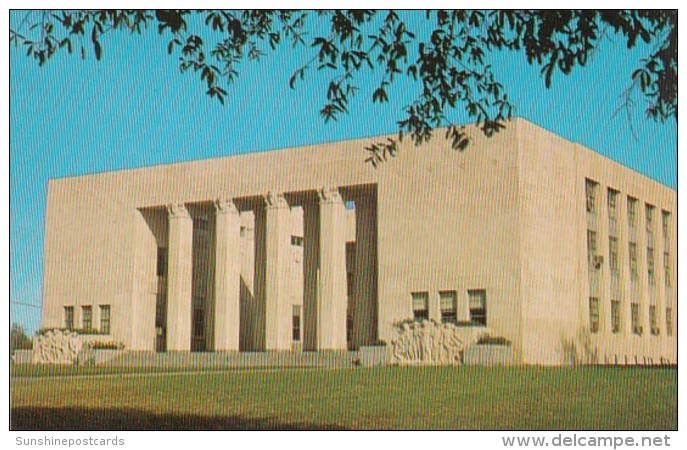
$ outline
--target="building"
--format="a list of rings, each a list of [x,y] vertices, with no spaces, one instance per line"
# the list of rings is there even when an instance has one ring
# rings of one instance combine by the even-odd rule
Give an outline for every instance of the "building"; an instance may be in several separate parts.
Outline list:
[[[440,130],[430,142],[418,148],[406,142],[397,157],[375,169],[364,162],[364,145],[381,138],[353,140],[282,150],[59,179],[49,181],[46,221],[43,326],[95,329],[137,351],[316,351],[352,349],[394,339],[394,323],[413,317],[455,322],[464,330],[467,342],[483,332],[511,340],[517,362],[532,364],[565,364],[577,360],[618,364],[676,362],[676,192],[594,152],[518,118],[491,139],[468,126],[472,144],[466,151],[453,151]]]

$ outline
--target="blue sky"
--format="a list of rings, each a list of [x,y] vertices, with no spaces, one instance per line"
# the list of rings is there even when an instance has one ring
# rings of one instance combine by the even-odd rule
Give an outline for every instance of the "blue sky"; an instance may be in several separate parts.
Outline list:
[[[152,30],[140,37],[112,33],[103,38],[104,55],[98,63],[91,53],[85,61],[76,55],[59,55],[40,68],[19,49],[10,49],[10,286],[11,318],[32,332],[39,327],[43,268],[43,247],[47,181],[52,178],[229,155],[395,132],[402,106],[409,102],[412,86],[403,83],[389,91],[389,104],[371,104],[371,89],[363,89],[351,106],[352,114],[325,125],[318,112],[325,99],[326,79],[314,72],[293,91],[287,85],[292,72],[311,57],[307,49],[293,52],[288,45],[260,62],[241,65],[239,80],[231,86],[225,107],[206,96],[195,75],[178,73],[177,55],[167,56],[167,40]],[[630,83],[630,74],[650,49],[642,47],[628,51],[619,36],[600,45],[588,67],[567,76],[555,74],[552,89],[546,89],[538,69],[528,66],[522,55],[505,53],[490,56],[496,72],[517,107],[515,114],[590,148],[675,189],[677,182],[677,125],[673,120],[661,125],[644,118],[642,98],[637,94],[638,106],[629,121],[624,113],[613,117],[623,91]],[[9,26],[17,26],[17,16],[12,14]],[[425,21],[411,20],[416,29]],[[631,123],[638,138],[632,138]],[[366,80],[377,80],[371,73]]]

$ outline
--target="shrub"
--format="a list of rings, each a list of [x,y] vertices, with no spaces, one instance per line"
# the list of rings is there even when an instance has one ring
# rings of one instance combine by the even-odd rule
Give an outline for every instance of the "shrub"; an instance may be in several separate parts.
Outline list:
[[[436,325],[437,325],[441,324],[432,319],[423,319],[407,318],[402,320],[394,322],[393,326],[398,329],[402,329],[405,324],[411,325],[416,324],[420,324],[424,322],[432,323]]]
[[[89,348],[96,350],[124,350],[124,344],[120,342],[114,341],[92,341],[88,343]]]
[[[10,336],[10,355],[16,350],[27,350],[32,348],[32,341],[26,334],[24,330],[19,324],[13,323],[11,327]]]
[[[50,328],[42,328],[36,332],[37,335],[44,334],[51,331],[70,331],[79,335],[107,335],[104,333],[99,330],[90,328],[90,329],[73,328],[69,329],[64,327],[52,327]]]
[[[511,341],[501,336],[493,336],[485,334],[479,337],[476,343],[478,345],[502,345],[509,346],[511,345]]]

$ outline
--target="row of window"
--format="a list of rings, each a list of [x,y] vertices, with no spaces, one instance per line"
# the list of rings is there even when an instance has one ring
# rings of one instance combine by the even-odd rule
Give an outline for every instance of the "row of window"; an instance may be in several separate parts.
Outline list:
[[[609,265],[612,276],[616,278],[620,276],[617,221],[617,205],[620,192],[608,187],[609,251]],[[638,280],[637,258],[638,254],[635,232],[637,221],[638,199],[627,196],[627,209],[628,225],[631,231],[629,235],[628,250],[630,272],[632,281]],[[655,278],[654,225],[654,205],[645,203],[645,219],[647,243],[646,258],[648,282],[651,286],[655,285]],[[670,260],[670,212],[662,210],[662,224],[664,244],[663,266],[664,270],[664,282],[667,287],[671,287],[672,270]],[[590,271],[598,270],[604,259],[597,253],[597,233],[591,223],[587,233],[588,256]],[[599,184],[587,178],[586,183],[586,208],[588,213],[594,217],[598,211],[598,198]]]
[[[599,270],[604,259],[598,254],[597,245],[597,233],[592,230],[587,230],[587,244],[590,270]],[[609,236],[609,266],[611,274],[614,278],[620,278],[620,271],[618,241],[617,237]],[[633,281],[638,281],[638,257],[637,244],[634,242],[628,242],[628,256],[631,279]],[[649,285],[654,286],[656,277],[655,264],[655,253],[653,247],[647,247],[646,260],[647,274]],[[672,275],[670,253],[667,249],[663,255],[664,282],[666,287],[672,287]]]
[[[467,290],[467,297],[469,318],[458,319],[458,296],[456,291],[439,291],[439,301],[442,323],[451,323],[461,325],[487,326],[486,291],[482,289],[476,290]],[[416,321],[429,319],[429,292],[411,292],[413,316]]]
[[[622,308],[620,300],[611,300],[610,319],[611,331],[614,335],[620,333],[622,328]],[[589,297],[589,311],[590,331],[593,333],[598,333],[600,324],[600,302],[598,297]],[[630,306],[631,333],[637,335],[642,335],[644,331],[641,322],[639,304],[633,301]],[[655,305],[649,305],[649,325],[651,335],[656,336],[660,335],[660,329],[657,316],[657,310]],[[665,328],[667,336],[673,336],[673,330],[672,307],[666,307],[665,312]]]
[[[98,330],[102,333],[109,334],[111,329],[111,310],[110,305],[99,305],[100,317],[100,324]],[[95,328],[93,321],[93,307],[90,305],[81,306],[81,330],[94,330]],[[74,306],[64,306],[64,328],[69,329],[75,329],[74,312]]]
[[[598,214],[598,204],[599,184],[592,180],[586,179],[586,211],[592,215]],[[608,215],[610,228],[614,229],[617,224],[618,210],[618,200],[621,194],[620,192],[608,187],[607,198],[608,204]],[[633,229],[637,227],[637,213],[639,206],[639,199],[627,195],[627,212],[628,226]],[[647,233],[647,240],[653,242],[654,222],[654,214],[655,206],[645,202],[645,226]],[[670,221],[671,213],[662,209],[662,224],[663,236],[666,241],[669,241],[670,229]]]

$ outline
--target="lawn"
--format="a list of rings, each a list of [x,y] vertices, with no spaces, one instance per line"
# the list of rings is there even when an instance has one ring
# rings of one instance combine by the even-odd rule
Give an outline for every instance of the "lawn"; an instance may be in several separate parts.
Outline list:
[[[401,368],[387,367],[373,369],[293,370],[183,374],[171,373],[98,377],[52,378],[33,373],[33,377],[13,377],[11,385],[11,425],[14,430],[173,429],[402,429],[521,430],[532,429],[675,430],[677,426],[677,370],[661,368],[543,368],[527,367],[505,368],[467,367]]]

